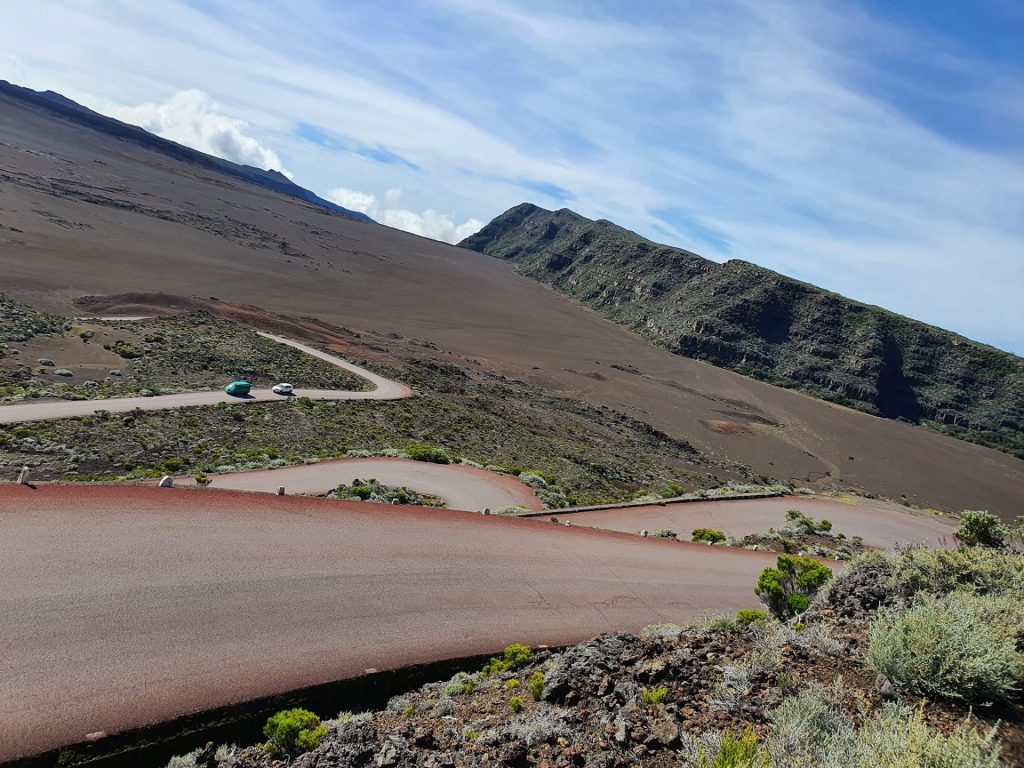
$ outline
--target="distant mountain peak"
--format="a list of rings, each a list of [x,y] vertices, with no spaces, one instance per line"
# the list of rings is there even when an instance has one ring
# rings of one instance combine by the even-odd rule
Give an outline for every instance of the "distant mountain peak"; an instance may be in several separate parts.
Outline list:
[[[906,317],[849,299],[736,258],[721,265],[680,248],[657,244],[606,220],[593,221],[567,209],[552,212],[526,202],[506,211],[458,245],[514,263],[519,272],[555,287],[676,353],[884,417],[924,423],[950,434],[1024,457],[1024,359]]]

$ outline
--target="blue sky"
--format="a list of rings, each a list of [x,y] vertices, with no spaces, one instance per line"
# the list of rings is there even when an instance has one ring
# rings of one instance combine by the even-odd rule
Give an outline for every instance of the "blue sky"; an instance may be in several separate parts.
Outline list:
[[[522,200],[612,220],[653,239],[688,248],[714,260],[744,259],[1024,355],[1024,6],[1017,0],[792,2],[756,0],[608,2],[477,0],[292,0],[288,2],[53,0],[5,8],[0,77],[35,88],[51,88],[87,105],[231,159],[284,170],[304,186],[387,223],[451,242]]]

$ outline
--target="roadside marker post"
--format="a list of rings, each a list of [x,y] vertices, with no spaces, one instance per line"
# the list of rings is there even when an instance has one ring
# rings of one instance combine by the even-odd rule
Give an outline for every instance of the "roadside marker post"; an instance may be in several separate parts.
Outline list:
[[[30,470],[28,466],[23,466],[19,473],[17,480],[17,484],[29,484],[29,476]]]

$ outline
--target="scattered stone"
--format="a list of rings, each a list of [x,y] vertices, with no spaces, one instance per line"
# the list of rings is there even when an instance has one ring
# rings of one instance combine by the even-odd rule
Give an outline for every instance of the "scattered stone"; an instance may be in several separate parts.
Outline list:
[[[59,368],[54,370],[54,374],[58,376],[67,377],[71,377],[75,374],[69,369],[63,368]]]
[[[119,377],[123,376],[123,372],[119,369],[115,369],[108,372],[110,376]]]
[[[159,483],[159,488],[173,488],[173,478],[170,476],[163,476]]]
[[[47,358],[39,358],[37,362],[42,366],[51,367],[55,366],[54,360]]]

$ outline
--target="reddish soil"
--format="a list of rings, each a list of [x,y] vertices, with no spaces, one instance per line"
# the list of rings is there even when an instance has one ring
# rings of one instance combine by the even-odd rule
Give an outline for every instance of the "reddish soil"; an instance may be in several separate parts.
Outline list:
[[[269,313],[316,317],[328,323],[427,340],[437,345],[438,355],[463,366],[478,365],[541,385],[548,390],[619,408],[673,435],[752,467],[758,473],[827,489],[848,488],[944,509],[987,508],[1009,518],[1022,512],[1019,489],[1024,486],[1024,460],[900,423],[868,416],[673,355],[516,273],[495,259],[380,226],[361,223],[103,135],[6,99],[0,101],[0,218],[7,229],[0,231],[0,284],[5,292],[42,308],[70,315],[97,314],[73,303],[83,295],[157,292],[262,307]],[[119,306],[127,314],[144,314],[157,305],[140,301]],[[744,424],[743,434],[718,422]]]
[[[651,622],[689,622],[710,610],[729,611],[758,605],[751,586],[773,556],[741,550],[728,550],[453,511],[208,490],[97,486],[7,486],[0,486],[0,636],[0,761],[77,741],[95,731],[114,732],[217,706],[378,669],[492,651],[515,641],[557,644],[580,641],[607,629],[635,631]]]
[[[634,533],[644,529],[650,530],[667,529],[677,532],[681,538],[689,540],[691,531],[701,527],[714,529],[736,538],[780,528],[786,523],[785,511],[795,508],[816,519],[824,518],[833,523],[832,533],[861,536],[867,546],[891,549],[898,544],[924,544],[931,547],[952,546],[955,523],[935,515],[919,512],[887,502],[864,499],[850,499],[850,503],[803,496],[696,502],[643,506],[565,514],[561,518],[574,524]]]
[[[532,511],[542,510],[543,504],[530,487],[510,476],[462,465],[443,465],[400,458],[374,457],[341,459],[269,470],[260,470],[210,476],[212,487],[237,490],[271,492],[283,485],[288,493],[323,494],[333,490],[343,483],[350,484],[357,478],[365,481],[372,478],[387,486],[404,487],[444,499],[449,508],[479,512],[486,507],[493,509],[521,505]]]

